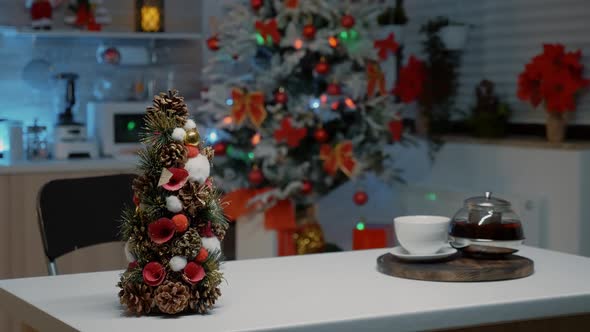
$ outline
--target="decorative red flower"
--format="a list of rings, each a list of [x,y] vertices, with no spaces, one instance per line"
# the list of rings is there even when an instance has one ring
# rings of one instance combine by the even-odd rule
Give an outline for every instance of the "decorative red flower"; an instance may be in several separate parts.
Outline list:
[[[530,102],[535,107],[544,102],[547,112],[563,112],[575,110],[575,95],[581,89],[589,85],[590,81],[582,77],[583,66],[581,63],[582,54],[580,50],[569,52],[565,52],[565,47],[561,44],[545,44],[543,47],[543,53],[533,57],[529,63],[525,65],[525,70],[518,76],[518,86],[517,95],[521,100]]]
[[[295,148],[299,146],[301,140],[306,137],[307,133],[307,128],[299,128],[293,127],[291,122],[291,118],[284,118],[281,122],[281,128],[274,131],[274,137],[277,142],[286,142],[290,148]]]
[[[180,168],[168,168],[167,171],[162,173],[160,181],[164,181],[167,177],[167,182],[162,184],[163,188],[170,191],[175,191],[180,189],[187,182],[189,174],[187,170]]]
[[[161,218],[149,224],[148,229],[149,236],[152,241],[157,244],[162,244],[170,240],[174,235],[176,228],[175,223],[171,219],[167,218]]]
[[[396,53],[399,47],[399,44],[395,41],[394,37],[394,33],[390,33],[387,38],[380,40],[375,40],[374,43],[374,48],[378,49],[378,55],[381,60],[386,60],[388,56],[389,53],[394,54]]]
[[[166,271],[164,267],[160,263],[156,262],[150,262],[144,266],[143,271],[143,279],[146,284],[150,286],[157,286],[161,284],[164,280],[166,276]]]
[[[208,257],[208,252],[206,248],[202,247],[201,247],[198,254],[195,259],[196,262],[198,263],[202,263],[206,261]]]
[[[407,103],[411,103],[420,97],[423,91],[423,87],[426,76],[426,70],[422,61],[412,55],[410,56],[408,64],[400,70],[399,78],[394,88],[393,93],[401,98],[402,102]]]
[[[183,279],[188,282],[192,284],[196,284],[204,278],[206,274],[204,268],[200,265],[194,262],[190,262],[184,267]]]

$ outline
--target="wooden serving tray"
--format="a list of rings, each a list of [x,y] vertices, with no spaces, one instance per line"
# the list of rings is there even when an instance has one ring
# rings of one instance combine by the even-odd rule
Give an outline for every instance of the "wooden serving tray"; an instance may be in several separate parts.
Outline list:
[[[526,277],[534,273],[534,264],[532,260],[518,255],[511,255],[501,259],[475,259],[462,256],[459,254],[442,261],[426,262],[405,261],[400,259],[389,253],[377,257],[377,268],[379,272],[396,277],[419,280],[430,281],[455,282],[470,282],[491,281],[515,279]]]

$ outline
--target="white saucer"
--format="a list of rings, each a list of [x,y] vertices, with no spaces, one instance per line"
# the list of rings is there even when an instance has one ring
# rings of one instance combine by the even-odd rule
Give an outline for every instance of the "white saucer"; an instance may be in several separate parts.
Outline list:
[[[412,261],[428,261],[437,260],[449,257],[457,253],[457,249],[450,247],[444,247],[434,254],[414,255],[409,253],[404,249],[400,246],[397,246],[392,249],[391,253],[396,257],[403,260]]]

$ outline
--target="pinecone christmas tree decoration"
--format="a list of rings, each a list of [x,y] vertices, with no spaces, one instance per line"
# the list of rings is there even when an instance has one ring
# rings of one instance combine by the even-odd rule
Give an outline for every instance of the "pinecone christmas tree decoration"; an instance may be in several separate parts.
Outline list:
[[[197,288],[193,289],[191,293],[191,297],[189,305],[190,309],[196,311],[197,313],[204,314],[211,310],[217,300],[221,295],[221,290],[217,287],[212,288]]]
[[[154,186],[152,179],[145,175],[143,175],[136,177],[133,181],[132,185],[132,189],[136,196],[141,197],[149,193]]]
[[[176,256],[182,256],[191,259],[197,256],[201,247],[202,242],[199,234],[196,228],[190,228],[178,239],[176,240],[172,249],[171,253]]]
[[[209,161],[212,161],[214,156],[214,149],[211,147],[204,147],[206,148],[202,149],[201,153],[206,156]]]
[[[142,141],[147,147],[139,153],[140,160],[138,168],[142,174],[133,182],[133,191],[141,203],[123,210],[121,230],[122,238],[126,242],[125,256],[134,267],[122,274],[118,284],[120,301],[130,313],[139,315],[155,312],[166,314],[176,314],[188,310],[192,288],[210,289],[219,285],[224,277],[219,268],[222,257],[219,240],[212,232],[207,233],[208,248],[206,260],[198,264],[194,260],[198,255],[203,244],[200,233],[202,225],[210,223],[220,225],[216,232],[224,234],[227,221],[219,205],[211,202],[220,202],[220,197],[210,178],[210,162],[199,151],[210,151],[198,135],[184,135],[189,131],[196,132],[196,123],[188,118],[188,110],[181,97],[175,91],[155,97],[153,106],[148,109],[145,119],[145,130],[142,134]],[[205,294],[197,305],[199,313],[210,309],[219,295],[214,292]],[[187,145],[195,147],[189,156]]]
[[[161,93],[153,98],[153,106],[150,106],[147,111],[148,116],[153,115],[153,113],[162,112],[167,116],[171,118],[178,124],[184,124],[187,120],[189,115],[188,108],[184,101],[184,98],[180,96],[177,90],[173,90],[166,93]]]
[[[152,288],[142,283],[127,282],[119,292],[120,303],[125,306],[126,306],[128,311],[138,316],[143,314],[147,314],[151,312],[154,303],[153,299]]]
[[[221,224],[212,224],[211,227],[212,231],[219,239],[221,241],[225,238],[226,232],[226,226]]]
[[[185,310],[188,306],[190,295],[189,288],[180,282],[172,282],[168,281],[158,287],[155,292],[154,301],[160,311],[167,314],[176,314]]]
[[[167,145],[163,146],[160,152],[160,161],[163,167],[167,168],[174,167],[182,166],[186,163],[187,159],[188,152],[185,146],[181,144],[173,142]]]
[[[207,203],[211,198],[212,190],[205,184],[201,185],[193,182],[189,182],[180,189],[179,194],[179,198],[188,213],[193,216],[196,215],[199,210],[207,205]]]

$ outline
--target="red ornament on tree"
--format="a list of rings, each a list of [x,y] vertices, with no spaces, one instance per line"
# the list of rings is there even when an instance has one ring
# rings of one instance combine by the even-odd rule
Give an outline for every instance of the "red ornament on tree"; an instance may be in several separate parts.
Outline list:
[[[341,24],[343,27],[348,29],[353,27],[355,24],[355,20],[353,16],[349,14],[348,14],[341,16]]]
[[[330,83],[327,88],[327,93],[333,96],[342,94],[341,93],[341,89],[339,84],[335,83]]]
[[[250,0],[250,4],[252,9],[256,11],[260,9],[264,4],[264,1],[262,0]]]
[[[312,39],[314,38],[316,33],[316,29],[314,25],[312,24],[306,24],[303,29],[303,36],[308,39]]]
[[[261,170],[257,168],[253,168],[248,175],[249,182],[254,185],[260,185],[264,180],[264,176]]]
[[[305,195],[306,195],[310,194],[313,190],[313,186],[311,182],[307,180],[304,180],[302,184],[301,192]]]
[[[220,156],[224,156],[226,153],[227,148],[227,144],[223,142],[220,142],[213,145],[213,148],[215,155]]]
[[[355,204],[361,206],[367,203],[368,199],[368,194],[364,191],[360,190],[354,193],[353,200]]]
[[[288,100],[288,97],[286,93],[283,88],[281,88],[275,93],[274,98],[276,103],[282,104],[286,104]]]
[[[328,73],[330,69],[330,67],[328,63],[327,63],[324,57],[322,57],[319,62],[315,65],[315,69],[316,73],[323,75]]]
[[[393,120],[388,123],[389,130],[392,136],[392,140],[395,142],[401,141],[403,132],[403,122],[400,120]]]
[[[314,137],[317,142],[322,143],[326,142],[329,138],[329,136],[326,130],[322,128],[318,128],[314,133]]]
[[[219,50],[219,39],[217,36],[213,36],[209,38],[208,38],[206,42],[207,46],[210,50],[215,51]]]

